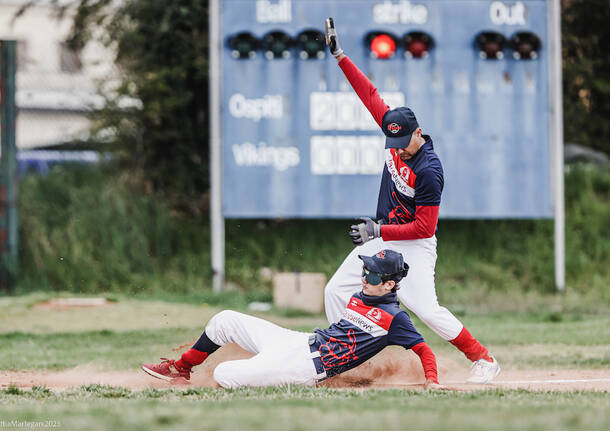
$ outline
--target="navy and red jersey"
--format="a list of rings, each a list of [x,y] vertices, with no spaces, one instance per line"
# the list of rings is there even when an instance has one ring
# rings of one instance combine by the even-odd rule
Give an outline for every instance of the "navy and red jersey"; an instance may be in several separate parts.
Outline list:
[[[436,232],[439,209],[444,182],[442,165],[434,150],[431,138],[422,134],[425,142],[418,152],[409,160],[404,161],[399,157],[396,149],[386,149],[386,161],[383,172],[378,199],[376,218],[382,222],[381,235],[384,240],[406,240],[432,237]],[[346,56],[340,61],[339,65],[357,94],[377,123],[381,127],[384,116],[390,109],[381,97],[373,84]]]
[[[416,217],[416,207],[421,206],[439,206],[444,183],[442,165],[434,150],[431,138],[424,134],[425,143],[412,159],[404,161],[398,156],[396,149],[386,149],[386,161],[383,172],[379,194],[376,216],[378,220],[383,220],[385,224],[403,224],[415,221]]]
[[[389,293],[382,296],[369,296],[361,292],[352,295],[340,321],[323,330],[316,329],[316,345],[327,376],[332,376],[357,366],[378,353],[388,345],[398,345],[415,351],[421,357],[419,350],[413,347],[419,345],[428,350],[433,363],[432,367],[422,361],[427,377],[433,370],[433,378],[436,379],[436,364],[434,356],[422,337],[414,327],[408,314],[400,308],[396,293]]]

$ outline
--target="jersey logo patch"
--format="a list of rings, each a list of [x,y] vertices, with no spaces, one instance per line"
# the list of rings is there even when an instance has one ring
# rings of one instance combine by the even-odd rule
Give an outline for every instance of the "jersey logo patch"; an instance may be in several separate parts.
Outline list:
[[[368,313],[367,311],[366,317],[378,324],[382,317],[382,312],[380,309],[376,308],[372,308]]]
[[[392,314],[378,307],[373,307],[365,305],[361,300],[353,296],[344,312],[343,319],[344,319],[376,337],[386,335],[389,330],[393,318]],[[374,319],[370,317],[374,315]]]
[[[403,127],[394,122],[389,124],[388,123],[387,129],[390,133],[395,134],[399,133],[402,128]]]

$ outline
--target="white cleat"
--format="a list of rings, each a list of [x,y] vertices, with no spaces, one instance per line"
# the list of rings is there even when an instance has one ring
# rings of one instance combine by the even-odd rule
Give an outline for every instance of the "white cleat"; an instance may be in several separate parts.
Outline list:
[[[484,359],[480,359],[472,364],[471,369],[470,377],[467,379],[467,383],[474,384],[487,384],[491,382],[500,372],[500,367],[498,363],[494,357],[490,356],[493,361],[491,362]]]

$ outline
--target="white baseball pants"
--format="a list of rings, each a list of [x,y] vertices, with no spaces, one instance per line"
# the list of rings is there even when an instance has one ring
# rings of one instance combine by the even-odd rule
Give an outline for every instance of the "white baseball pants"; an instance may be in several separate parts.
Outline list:
[[[220,363],[215,369],[213,375],[217,383],[224,388],[234,388],[244,386],[276,386],[287,384],[315,385],[317,379],[317,375],[310,351],[308,340],[312,334],[294,331],[286,329],[265,320],[234,311],[226,310],[215,315],[209,322],[205,330],[206,335],[215,343],[220,346],[230,343],[235,343],[244,349],[256,355],[251,358],[242,360],[236,360]]]
[[[410,266],[407,277],[400,282],[400,288],[397,292],[399,298],[403,305],[418,316],[424,323],[445,340],[452,340],[456,338],[463,328],[463,324],[447,309],[439,305],[435,289],[434,276],[436,257],[436,236],[426,239],[395,241],[384,241],[379,237],[353,249],[329,281],[325,289],[325,309],[327,317],[330,323],[338,322],[351,296],[362,289],[361,277],[363,262],[357,255],[365,255],[370,256],[384,249],[390,249],[402,254],[405,262]]]

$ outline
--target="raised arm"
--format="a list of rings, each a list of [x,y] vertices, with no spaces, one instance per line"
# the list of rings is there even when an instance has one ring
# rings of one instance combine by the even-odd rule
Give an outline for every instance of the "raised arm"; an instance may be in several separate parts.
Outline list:
[[[369,111],[377,123],[381,128],[384,114],[390,109],[379,94],[376,88],[366,76],[346,55],[342,54],[341,59],[338,63],[355,92]]]
[[[381,127],[384,114],[389,110],[389,106],[383,101],[376,88],[371,82],[344,53],[339,43],[333,19],[329,17],[326,21],[326,41],[329,47],[331,53],[336,59],[343,72],[358,96],[374,118],[377,124]]]

